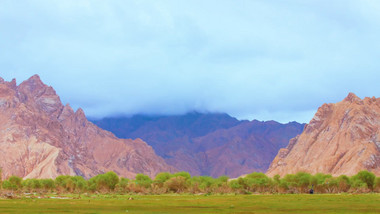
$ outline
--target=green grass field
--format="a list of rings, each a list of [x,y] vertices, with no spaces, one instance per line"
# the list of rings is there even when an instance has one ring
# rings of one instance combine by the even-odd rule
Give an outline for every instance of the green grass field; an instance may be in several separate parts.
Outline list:
[[[380,213],[380,194],[368,194],[350,195],[352,194],[314,195],[301,194],[299,195],[216,195],[211,196],[171,195],[142,196],[136,195],[132,196],[135,200],[128,200],[128,196],[122,196],[108,195],[75,199],[0,199],[0,213]]]

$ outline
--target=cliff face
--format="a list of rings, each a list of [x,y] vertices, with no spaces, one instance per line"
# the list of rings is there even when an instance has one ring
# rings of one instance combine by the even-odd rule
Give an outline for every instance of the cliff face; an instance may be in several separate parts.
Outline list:
[[[263,122],[257,121],[240,121],[226,114],[213,114],[189,113],[185,115],[152,117],[146,116],[136,116],[129,118],[108,118],[93,122],[106,130],[111,131],[120,137],[135,138],[139,137],[145,141],[154,148],[158,155],[164,158],[167,163],[175,167],[179,170],[187,171],[194,175],[206,175],[216,177],[222,175],[227,175],[231,177],[235,177],[256,171],[265,172],[276,155],[279,149],[285,147],[289,140],[302,132],[304,125],[294,122],[286,124],[281,124],[274,121]]]
[[[351,92],[343,101],[335,104],[325,104],[320,107],[314,117],[306,127],[302,134],[291,140],[286,148],[280,150],[268,169],[267,173],[270,177],[278,173],[282,176],[289,173],[295,173],[299,171],[303,171],[311,173],[329,173],[336,176],[342,174],[349,175],[353,175],[362,170],[368,170],[380,177],[380,98],[366,98],[362,100]]]
[[[69,105],[63,106],[58,96],[52,87],[45,85],[36,75],[17,86],[15,80],[7,82],[0,78],[0,164],[5,177],[15,175],[26,178],[53,178],[61,174],[78,175],[86,177],[91,177],[97,174],[112,170],[122,176],[132,178],[138,173],[142,173],[152,176],[161,171],[174,171],[175,169],[166,164],[164,160],[156,155],[152,148],[140,139],[133,140],[116,138],[112,133],[101,129],[87,120],[82,109],[78,109],[75,113]]]

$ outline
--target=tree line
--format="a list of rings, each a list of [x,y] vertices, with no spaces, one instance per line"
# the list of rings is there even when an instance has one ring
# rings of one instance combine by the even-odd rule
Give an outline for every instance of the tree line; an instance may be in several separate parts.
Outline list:
[[[61,175],[53,179],[25,179],[15,176],[10,176],[7,180],[2,180],[0,170],[0,190],[4,192],[25,192],[49,193],[53,192],[60,193],[106,193],[129,194],[166,194],[170,193],[189,194],[228,194],[232,193],[239,194],[264,193],[274,194],[277,193],[308,193],[311,188],[316,193],[357,193],[380,192],[380,177],[376,177],[373,173],[366,171],[362,171],[351,177],[344,175],[337,177],[327,174],[318,173],[314,175],[303,172],[299,172],[295,174],[288,174],[283,177],[276,175],[272,178],[267,176],[263,173],[255,172],[236,179],[230,179],[226,176],[222,176],[215,178],[208,176],[192,176],[187,172],[182,172],[172,173],[164,172],[160,173],[153,179],[146,175],[142,174],[137,174],[134,180],[120,177],[112,171],[86,179],[80,176]]]

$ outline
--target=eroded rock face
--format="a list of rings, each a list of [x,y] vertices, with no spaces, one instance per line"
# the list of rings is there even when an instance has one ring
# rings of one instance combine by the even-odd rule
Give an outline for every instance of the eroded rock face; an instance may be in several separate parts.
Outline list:
[[[366,98],[362,100],[351,92],[343,101],[335,104],[325,104],[320,107],[314,117],[306,127],[302,134],[291,140],[287,148],[281,149],[266,173],[270,176],[277,174],[282,176],[286,174],[302,171],[313,173],[329,173],[335,176],[342,175],[353,175],[362,170],[368,170],[380,177],[380,98]]]
[[[54,178],[60,174],[77,175],[89,177],[112,170],[121,176],[132,178],[138,173],[142,173],[153,176],[159,172],[166,171],[174,172],[174,168],[166,164],[162,158],[157,156],[151,147],[141,140],[118,139],[111,133],[101,129],[87,120],[82,109],[78,109],[75,113],[69,105],[63,106],[58,96],[52,87],[45,85],[36,75],[17,86],[15,80],[7,82],[0,78],[0,166],[3,170],[4,177],[15,175],[26,178]]]

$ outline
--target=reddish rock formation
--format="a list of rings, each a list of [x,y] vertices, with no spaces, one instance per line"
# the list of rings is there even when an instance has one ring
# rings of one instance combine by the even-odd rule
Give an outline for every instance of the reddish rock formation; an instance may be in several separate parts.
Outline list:
[[[100,173],[112,170],[121,176],[132,178],[138,173],[143,173],[153,177],[157,172],[167,171],[174,171],[174,168],[166,164],[164,160],[156,155],[153,149],[140,139],[133,140],[116,138],[112,133],[101,129],[87,120],[82,109],[78,109],[75,113],[69,105],[63,106],[58,96],[52,87],[45,85],[36,75],[17,86],[15,80],[7,82],[0,78],[0,164],[5,177],[15,175],[26,178],[53,178],[61,174],[80,175],[88,178]]]
[[[107,118],[99,121],[95,121],[100,127],[113,132],[118,136],[132,138],[140,137],[154,148],[158,155],[164,158],[168,164],[173,166],[182,171],[187,171],[194,175],[207,175],[215,177],[222,175],[227,175],[231,177],[235,177],[256,171],[261,172],[265,172],[276,155],[279,149],[285,147],[289,140],[302,132],[304,125],[294,122],[286,124],[281,124],[274,121],[261,122],[256,120],[252,121],[240,121],[225,114],[219,114],[213,113],[204,114],[193,112],[185,115],[152,117],[146,116],[136,116],[129,118]]]
[[[348,175],[353,175],[362,170],[368,170],[380,177],[380,98],[366,98],[362,100],[351,92],[343,101],[335,104],[325,104],[320,107],[314,117],[306,127],[302,134],[291,140],[287,148],[281,149],[276,157],[273,161],[267,173],[270,176],[277,174],[282,176],[289,173],[295,173],[299,171],[303,171],[311,173],[329,173],[335,176],[343,174]]]

